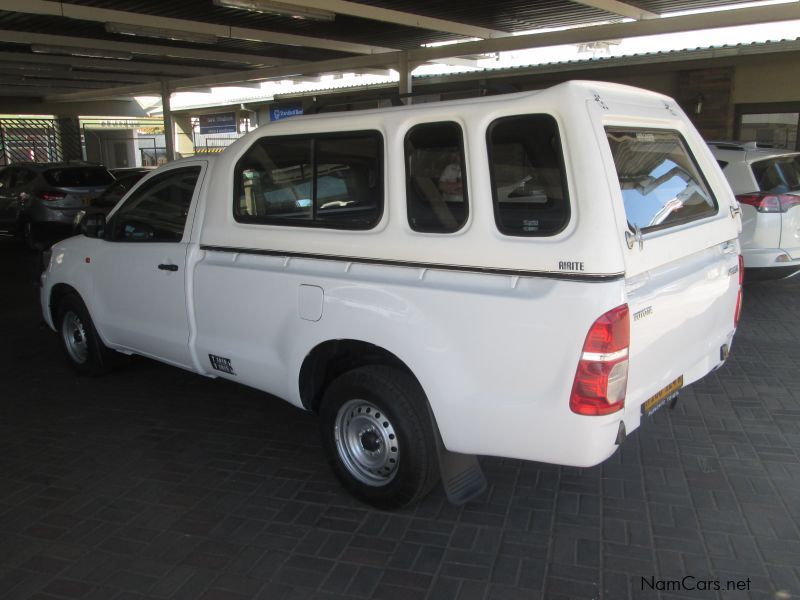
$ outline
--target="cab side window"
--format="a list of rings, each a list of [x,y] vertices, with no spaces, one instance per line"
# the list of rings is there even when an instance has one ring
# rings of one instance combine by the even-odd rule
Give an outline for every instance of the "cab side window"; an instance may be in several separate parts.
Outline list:
[[[468,207],[466,181],[466,166],[462,128],[455,122],[440,122],[416,125],[405,136],[406,192],[408,220],[410,227],[415,231],[435,233],[450,233],[459,230],[468,218]]]
[[[327,134],[267,137],[257,140],[237,164],[234,175],[234,218],[240,222],[361,230],[375,227],[383,212],[383,140],[377,131],[364,131]]]
[[[106,237],[109,241],[132,242],[180,242],[183,236],[193,195],[201,170],[201,166],[195,166],[171,170],[148,181],[139,188],[112,217],[106,230]]]
[[[542,114],[502,117],[492,122],[487,132],[487,140],[490,164],[495,218],[496,224],[502,234],[514,236],[551,236],[563,230],[570,218],[570,205],[560,138],[557,124],[553,116]]]

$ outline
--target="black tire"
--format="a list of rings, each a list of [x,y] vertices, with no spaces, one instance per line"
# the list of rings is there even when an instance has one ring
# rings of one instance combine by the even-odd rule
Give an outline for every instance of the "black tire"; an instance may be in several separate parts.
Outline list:
[[[391,509],[411,505],[427,495],[439,479],[436,442],[424,392],[413,377],[397,369],[383,366],[366,366],[348,372],[335,379],[325,391],[320,410],[320,421],[322,444],[332,469],[344,486],[357,498],[378,508]]]
[[[105,346],[99,337],[84,303],[77,294],[70,293],[64,296],[59,300],[57,309],[56,324],[61,348],[69,364],[74,370],[83,375],[95,376],[108,372],[112,365],[114,352]]]

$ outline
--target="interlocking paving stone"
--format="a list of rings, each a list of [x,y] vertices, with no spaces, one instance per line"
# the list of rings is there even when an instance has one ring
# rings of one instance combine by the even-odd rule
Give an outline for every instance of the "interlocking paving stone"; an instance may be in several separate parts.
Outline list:
[[[0,356],[6,375],[0,400],[0,599],[120,599],[400,600],[765,599],[800,597],[800,353],[800,279],[746,286],[742,321],[728,364],[684,391],[675,410],[660,412],[641,426],[605,464],[586,470],[489,457],[480,459],[491,486],[483,496],[461,508],[448,504],[440,488],[416,507],[392,513],[373,510],[348,496],[330,473],[320,449],[315,418],[266,395],[227,382],[211,381],[143,359],[134,359],[108,376],[90,380],[74,376],[61,357],[53,334],[40,326],[37,292],[28,282],[36,258],[14,243],[0,242],[2,290]],[[665,587],[650,591],[643,578],[668,586],[686,577],[722,582],[750,579],[750,591],[695,591]]]

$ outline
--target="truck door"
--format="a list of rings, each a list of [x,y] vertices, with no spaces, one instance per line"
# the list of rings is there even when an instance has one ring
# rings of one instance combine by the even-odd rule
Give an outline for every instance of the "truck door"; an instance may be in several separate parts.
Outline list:
[[[718,168],[690,128],[677,119],[673,123],[649,128],[636,125],[605,126],[605,133],[619,184],[617,206],[624,215],[620,229],[626,264],[626,292],[630,315],[630,359],[625,421],[632,425],[675,391],[704,375],[725,359],[735,326],[739,288],[738,219],[733,210],[731,193],[722,185],[713,190],[709,180],[715,180]],[[696,140],[694,151],[687,140]]]
[[[98,328],[108,343],[181,366],[190,367],[192,363],[189,347],[189,321],[187,309],[186,264],[191,223],[206,163],[199,161],[165,169],[140,185],[109,218],[104,239],[99,245],[96,254],[90,257],[94,283],[92,309]]]

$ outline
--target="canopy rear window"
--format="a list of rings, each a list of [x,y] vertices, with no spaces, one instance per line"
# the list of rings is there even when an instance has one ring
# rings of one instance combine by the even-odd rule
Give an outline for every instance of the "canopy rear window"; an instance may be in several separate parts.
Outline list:
[[[714,215],[718,212],[718,205],[681,135],[676,131],[607,127],[606,131],[616,168],[628,222],[632,228],[644,231],[660,229],[686,223]]]

